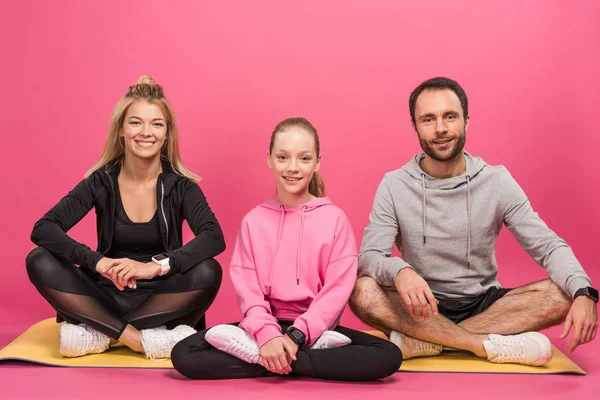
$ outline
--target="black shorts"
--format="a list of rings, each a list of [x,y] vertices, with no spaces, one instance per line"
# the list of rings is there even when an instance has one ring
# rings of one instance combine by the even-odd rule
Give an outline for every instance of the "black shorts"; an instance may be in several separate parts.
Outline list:
[[[466,319],[470,318],[483,312],[495,302],[501,298],[512,289],[506,288],[491,287],[491,288],[481,295],[476,297],[461,298],[455,299],[439,299],[438,309],[439,313],[455,323],[458,323]]]

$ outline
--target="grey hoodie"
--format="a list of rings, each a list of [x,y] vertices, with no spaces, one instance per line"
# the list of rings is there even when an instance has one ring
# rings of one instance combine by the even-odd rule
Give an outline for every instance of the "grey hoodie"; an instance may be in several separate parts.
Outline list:
[[[400,169],[386,174],[376,193],[369,224],[365,229],[359,256],[359,276],[371,276],[382,286],[393,287],[397,273],[408,265],[426,280],[435,296],[442,298],[476,297],[492,286],[501,286],[496,278],[498,270],[495,255],[496,240],[504,223],[520,244],[535,261],[546,269],[551,279],[571,297],[579,289],[592,284],[569,246],[548,227],[533,210],[524,192],[504,166],[489,166],[480,158],[475,158],[465,152],[466,172],[459,176],[446,179],[437,179],[425,173],[418,162],[426,155],[420,153]],[[403,257],[389,257],[395,242]]]

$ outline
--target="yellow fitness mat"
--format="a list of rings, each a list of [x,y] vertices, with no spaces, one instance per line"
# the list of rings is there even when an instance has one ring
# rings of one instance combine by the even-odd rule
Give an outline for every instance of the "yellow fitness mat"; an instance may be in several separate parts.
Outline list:
[[[169,360],[154,361],[146,359],[143,355],[135,353],[124,346],[115,346],[105,353],[76,358],[61,358],[58,352],[58,333],[60,325],[51,318],[37,323],[0,351],[0,361],[17,360],[52,366],[75,367],[132,368],[159,368],[168,369],[173,367]],[[444,350],[440,356],[413,359],[404,361],[399,371],[416,372],[444,372],[477,373],[555,374],[573,374],[586,375],[584,371],[566,356],[554,347],[552,361],[543,367],[534,367],[512,364],[493,364],[474,356],[467,352],[454,350]],[[385,338],[381,332],[375,331],[366,332]]]

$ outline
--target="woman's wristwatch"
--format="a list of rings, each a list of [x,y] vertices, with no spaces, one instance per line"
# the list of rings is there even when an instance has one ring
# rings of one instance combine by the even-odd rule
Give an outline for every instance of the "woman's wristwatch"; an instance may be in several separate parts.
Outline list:
[[[159,254],[152,257],[152,261],[160,266],[161,269],[160,276],[162,276],[166,274],[170,271],[170,268],[169,257],[163,254]]]

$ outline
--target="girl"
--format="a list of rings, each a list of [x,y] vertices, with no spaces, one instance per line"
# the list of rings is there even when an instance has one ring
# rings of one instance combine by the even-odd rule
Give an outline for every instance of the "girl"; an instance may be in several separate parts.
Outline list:
[[[221,283],[222,269],[213,258],[225,249],[222,231],[201,190],[195,182],[199,178],[186,169],[179,154],[178,133],[174,114],[162,88],[149,77],[142,77],[115,106],[103,155],[75,188],[36,223],[31,236],[32,241],[39,246],[28,255],[26,262],[29,278],[40,293],[58,312],[57,321],[66,320],[59,330],[59,352],[65,358],[106,351],[111,343],[122,342],[136,352],[144,353],[149,358],[167,358],[176,342],[196,332],[194,328],[214,299]],[[96,212],[98,241],[97,252],[78,242],[66,233],[94,207]],[[194,239],[182,247],[182,225],[185,218],[195,235]]]
[[[237,325],[220,325],[188,337],[174,348],[172,358],[175,368],[182,374],[195,379],[223,379],[294,374],[325,379],[356,381],[383,378],[398,370],[402,357],[398,347],[385,340],[337,325],[352,290],[357,272],[357,253],[353,231],[345,214],[325,197],[325,186],[317,172],[321,161],[319,141],[316,129],[305,118],[290,118],[278,124],[272,133],[267,159],[269,167],[275,172],[276,195],[252,210],[243,219],[231,263],[231,276],[244,319]]]

